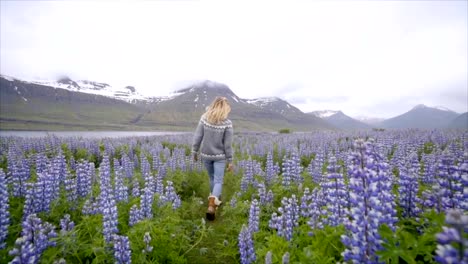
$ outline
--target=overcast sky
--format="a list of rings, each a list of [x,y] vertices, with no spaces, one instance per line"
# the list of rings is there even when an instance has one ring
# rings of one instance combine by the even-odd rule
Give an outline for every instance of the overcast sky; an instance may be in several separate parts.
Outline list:
[[[391,117],[405,112],[417,104],[446,107],[460,113],[468,111],[468,1],[232,1],[98,1],[5,1],[1,0],[0,73],[25,79],[42,78],[53,78],[59,75],[67,75],[74,79],[85,79],[109,83],[116,86],[133,85],[141,93],[147,95],[165,95],[194,81],[208,79],[226,84],[241,98],[276,96],[288,101],[305,112],[328,109],[341,110],[352,116]]]

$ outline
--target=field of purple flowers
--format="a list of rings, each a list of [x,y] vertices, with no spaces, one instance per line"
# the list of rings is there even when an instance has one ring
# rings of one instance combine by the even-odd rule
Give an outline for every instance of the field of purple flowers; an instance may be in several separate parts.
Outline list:
[[[0,263],[291,263],[468,263],[468,131],[450,131],[396,130],[391,131],[295,133],[291,134],[237,134],[234,141],[235,171],[226,173],[221,206],[213,223],[204,220],[209,186],[208,177],[200,161],[195,162],[190,154],[191,135],[91,139],[53,136],[38,138],[0,137]]]

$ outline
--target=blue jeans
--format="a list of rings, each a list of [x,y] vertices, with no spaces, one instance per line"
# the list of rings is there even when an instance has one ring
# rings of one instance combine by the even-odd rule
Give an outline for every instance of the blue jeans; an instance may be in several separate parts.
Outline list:
[[[210,183],[210,190],[211,194],[217,197],[221,196],[224,175],[226,163],[226,160],[212,161],[214,160],[203,160],[203,162],[208,172]]]

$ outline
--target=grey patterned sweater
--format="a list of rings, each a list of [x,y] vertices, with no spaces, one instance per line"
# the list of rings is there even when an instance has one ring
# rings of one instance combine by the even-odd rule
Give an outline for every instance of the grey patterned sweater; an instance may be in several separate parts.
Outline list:
[[[232,162],[233,151],[232,150],[233,128],[232,123],[229,119],[224,120],[219,124],[212,124],[208,122],[204,116],[202,116],[199,122],[194,135],[192,149],[192,153],[198,153],[200,150],[200,155],[203,159],[208,160],[221,160],[225,159],[229,162]]]

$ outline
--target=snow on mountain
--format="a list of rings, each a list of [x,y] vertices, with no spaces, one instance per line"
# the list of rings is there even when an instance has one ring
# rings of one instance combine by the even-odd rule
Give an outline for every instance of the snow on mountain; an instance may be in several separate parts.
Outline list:
[[[263,109],[279,113],[283,115],[292,114],[292,115],[297,114],[302,114],[302,111],[288,103],[288,102],[277,97],[261,97],[263,98],[249,99],[245,99],[245,102],[254,105]]]
[[[92,94],[100,95],[112,98],[129,102],[133,102],[140,101],[148,102],[156,100],[155,98],[143,96],[136,91],[135,87],[131,86],[119,87],[115,87],[109,84],[86,80],[82,80],[74,81],[67,77],[62,77],[57,80],[36,80],[30,81],[31,83],[69,90],[71,91]]]
[[[316,116],[316,117],[323,118],[329,117],[333,115],[338,113],[340,111],[330,110],[322,110],[318,111],[314,111],[309,114],[312,114]]]

